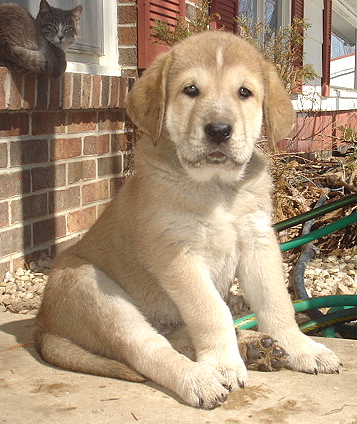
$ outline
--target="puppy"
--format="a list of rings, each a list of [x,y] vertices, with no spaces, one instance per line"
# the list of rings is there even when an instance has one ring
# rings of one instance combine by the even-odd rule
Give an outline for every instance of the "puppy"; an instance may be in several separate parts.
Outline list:
[[[310,373],[335,373],[341,362],[330,350],[301,333],[294,319],[294,311],[285,286],[279,246],[271,224],[272,206],[270,198],[271,183],[265,159],[255,146],[264,125],[271,146],[290,132],[295,118],[290,101],[273,67],[248,43],[239,37],[223,32],[206,32],[191,37],[160,56],[134,85],[127,99],[127,113],[144,134],[136,150],[136,172],[124,185],[88,233],[75,245],[56,258],[37,318],[36,345],[43,359],[65,369],[137,381],[150,379],[176,393],[189,405],[210,409],[222,403],[230,392],[244,386],[247,379],[247,371],[239,351],[231,314],[224,300],[236,275],[252,308],[256,312],[260,330],[274,338],[287,353],[286,366],[294,370]],[[240,337],[240,345],[244,344],[244,332]],[[250,331],[247,340],[254,339]]]

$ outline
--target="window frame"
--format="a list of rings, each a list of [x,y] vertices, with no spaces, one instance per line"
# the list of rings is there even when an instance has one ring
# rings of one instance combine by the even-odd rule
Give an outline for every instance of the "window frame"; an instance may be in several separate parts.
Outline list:
[[[82,4],[83,10],[79,35],[75,43],[70,47],[66,53],[67,61],[67,71],[70,72],[91,74],[110,75],[114,76],[121,74],[121,68],[119,64],[118,33],[117,0],[67,0],[66,4],[61,0],[48,0],[49,4],[54,7],[65,9],[70,9]],[[27,9],[34,17],[38,14],[39,3],[31,0],[11,0]],[[83,28],[83,21],[87,25],[92,25],[97,31],[97,38],[84,40],[81,36],[81,28]],[[89,19],[84,21],[85,8],[95,14]],[[9,0],[0,0],[0,4],[6,4]],[[96,25],[90,23],[95,21]],[[91,29],[91,35],[94,33]],[[88,2],[92,2],[91,6]]]

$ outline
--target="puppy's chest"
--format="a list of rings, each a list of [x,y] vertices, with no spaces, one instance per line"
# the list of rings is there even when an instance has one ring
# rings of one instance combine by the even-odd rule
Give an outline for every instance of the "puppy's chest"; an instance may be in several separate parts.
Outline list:
[[[198,218],[196,222],[196,236],[192,246],[196,253],[203,258],[205,263],[209,270],[212,278],[219,291],[226,292],[228,286],[234,279],[238,261],[237,240],[237,217],[221,208],[217,208],[213,213],[207,216]]]

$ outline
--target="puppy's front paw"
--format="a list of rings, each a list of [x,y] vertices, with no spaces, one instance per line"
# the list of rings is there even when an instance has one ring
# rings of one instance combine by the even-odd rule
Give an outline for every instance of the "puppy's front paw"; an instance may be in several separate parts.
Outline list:
[[[246,380],[246,372],[245,368],[237,370],[231,367],[215,366],[203,362],[196,363],[194,368],[189,372],[182,376],[177,392],[186,402],[195,407],[206,409],[212,409],[222,404],[230,393],[238,388],[243,388]]]
[[[290,369],[313,374],[324,373],[339,373],[339,367],[342,365],[340,359],[329,349],[322,344],[318,343],[306,336],[304,336],[304,340],[298,341],[298,343],[294,342],[291,346],[287,348],[289,354],[286,360],[286,367]]]

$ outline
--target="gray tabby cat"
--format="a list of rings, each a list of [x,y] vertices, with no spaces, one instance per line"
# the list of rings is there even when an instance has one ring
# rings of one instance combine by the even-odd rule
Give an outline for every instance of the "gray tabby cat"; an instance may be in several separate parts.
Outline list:
[[[74,42],[76,37],[82,10],[80,5],[71,10],[64,10],[51,7],[46,0],[41,0],[38,14],[35,20],[27,10],[14,3],[5,4],[0,6],[0,62],[16,72],[39,75],[46,75],[56,79],[64,73],[67,65],[65,51]]]

